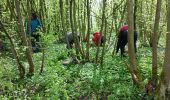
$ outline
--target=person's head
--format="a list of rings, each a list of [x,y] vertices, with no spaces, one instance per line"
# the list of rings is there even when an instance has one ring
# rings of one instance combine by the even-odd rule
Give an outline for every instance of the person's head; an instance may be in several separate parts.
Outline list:
[[[31,18],[32,19],[37,19],[37,16],[35,12],[33,12]]]

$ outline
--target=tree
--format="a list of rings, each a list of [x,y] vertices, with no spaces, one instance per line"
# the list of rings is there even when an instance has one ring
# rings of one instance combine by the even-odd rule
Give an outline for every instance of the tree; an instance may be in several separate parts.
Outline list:
[[[137,12],[137,8],[138,0],[134,0],[134,29],[136,32],[136,20]]]
[[[34,66],[32,56],[31,48],[30,48],[27,40],[25,30],[24,32],[24,27],[21,14],[20,6],[20,2],[17,0],[15,2],[16,6],[16,10],[18,18],[18,24],[19,22],[18,26],[20,30],[20,36],[22,40],[24,45],[26,48],[26,54],[29,65],[29,73],[28,74],[32,76],[34,73]]]
[[[85,0],[87,1],[87,45],[90,43],[90,30],[91,32],[90,28],[91,30],[90,25],[90,5],[89,0]],[[86,47],[86,58],[89,62],[89,46]]]
[[[80,44],[78,37],[77,26],[76,13],[77,15],[76,10],[76,1],[74,0],[70,0],[70,23],[73,36],[75,43],[76,56],[79,58],[80,58],[80,54],[79,56],[80,53],[82,58],[83,57],[84,59],[84,55],[81,49]]]
[[[74,25],[73,24],[74,28],[73,27],[74,31],[72,31],[73,33],[73,37],[76,37],[74,38],[75,40],[75,44],[77,56],[78,58],[80,53],[82,58],[83,57],[84,59],[84,55],[81,49],[79,40],[78,36],[77,27],[78,29],[77,24],[76,14],[77,15],[76,9],[77,7],[76,2],[77,1],[73,0],[73,21]],[[71,1],[72,1],[72,0],[71,0]]]
[[[10,41],[11,47],[11,49],[15,58],[18,65],[19,74],[21,79],[23,79],[25,76],[25,69],[21,62],[21,61],[17,52],[15,48],[16,48],[15,44],[11,36],[9,35],[1,21],[0,20],[0,25],[1,29],[6,35]]]
[[[167,91],[170,87],[170,63],[169,65],[170,57],[170,0],[168,0],[167,15],[167,28],[166,39],[166,43],[165,54],[163,68],[161,75],[160,86],[159,95],[159,99],[166,100],[168,100],[166,93]]]
[[[106,4],[106,0],[103,0],[102,14],[102,20],[101,18],[102,22],[100,28],[100,39],[99,40],[101,40],[102,32],[103,32],[103,28],[105,24],[105,14]],[[96,60],[95,58],[96,64],[98,62],[99,54],[100,48],[99,48],[101,41],[98,42],[100,43],[97,43],[97,49],[96,56]]]
[[[129,69],[132,76],[132,77],[134,84],[135,84],[140,87],[141,87],[140,78],[136,63],[135,49],[134,46],[134,20],[133,16],[134,12],[133,13],[134,9],[133,11],[134,4],[133,6],[134,1],[132,0],[128,0],[127,3],[128,13],[127,17],[128,25],[129,29],[128,27],[128,52],[130,65],[128,69]]]
[[[155,18],[154,28],[152,36],[152,79],[155,87],[156,89],[157,83],[157,51],[158,37],[159,22],[160,16],[161,2],[161,0],[157,0],[157,4]]]
[[[0,53],[3,49],[3,39],[2,41],[3,36],[0,32]],[[1,4],[0,5],[0,16],[2,19],[2,10],[3,8]],[[0,27],[0,29],[1,29],[1,28]]]
[[[104,25],[104,30],[103,34],[106,38],[107,25],[107,21],[106,16],[105,12],[106,14],[106,12],[105,8],[106,10],[106,4],[107,6],[106,1],[107,0],[103,0],[103,2],[105,9],[104,8],[105,11],[103,13]],[[105,52],[105,47],[106,41],[103,45],[102,53],[101,57],[100,66],[101,64],[101,68],[102,70],[104,66],[103,65]]]
[[[64,11],[63,6],[63,0],[61,0],[59,1],[60,11],[60,16],[62,29],[62,34],[66,35],[65,36],[66,38],[67,34],[65,27],[65,22],[63,14]],[[68,47],[69,45],[68,40],[67,42]]]

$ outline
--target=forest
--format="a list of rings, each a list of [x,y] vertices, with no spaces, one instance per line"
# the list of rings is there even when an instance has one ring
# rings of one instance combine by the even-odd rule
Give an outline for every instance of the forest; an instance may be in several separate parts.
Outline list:
[[[170,17],[170,0],[1,0],[0,3],[0,99],[3,100],[55,100],[170,100]]]

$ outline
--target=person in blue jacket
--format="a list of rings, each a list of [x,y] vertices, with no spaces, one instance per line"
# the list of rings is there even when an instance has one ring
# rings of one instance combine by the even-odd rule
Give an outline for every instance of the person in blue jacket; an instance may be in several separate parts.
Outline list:
[[[26,31],[27,35],[31,36],[31,41],[33,52],[39,52],[40,50],[39,42],[40,36],[41,35],[36,32],[41,29],[41,23],[37,16],[35,12],[34,13],[33,12],[31,16],[30,27],[30,33],[28,30],[28,20],[26,23]]]

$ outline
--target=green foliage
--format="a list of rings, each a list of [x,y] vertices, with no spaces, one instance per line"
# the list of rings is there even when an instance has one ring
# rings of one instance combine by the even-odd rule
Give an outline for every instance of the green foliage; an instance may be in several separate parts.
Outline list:
[[[22,80],[19,79],[17,65],[15,60],[10,49],[10,45],[9,40],[5,38],[4,43],[8,51],[7,51],[0,55],[0,99],[4,100],[9,99],[31,99],[35,100],[48,99],[56,100],[61,99],[61,100],[78,99],[99,99],[118,100],[122,99],[131,100],[136,100],[140,99],[143,95],[143,91],[134,86],[132,81],[131,76],[127,69],[128,58],[122,58],[118,56],[111,57],[110,49],[107,53],[104,58],[104,66],[102,69],[100,65],[90,62],[83,64],[73,64],[66,66],[62,65],[63,60],[68,59],[68,51],[65,47],[65,44],[54,43],[57,39],[63,37],[59,9],[59,1],[55,0],[45,0],[46,10],[42,11],[44,14],[40,15],[43,16],[42,23],[46,29],[45,33],[39,32],[41,35],[41,43],[42,47],[45,51],[45,56],[44,69],[42,74],[40,76],[39,74],[42,61],[42,53],[33,54],[33,61],[35,65],[35,75],[30,78],[26,78]],[[155,0],[150,1],[146,0],[138,0],[137,22],[137,26],[139,33],[139,40],[146,43],[146,40],[149,40],[151,34],[153,29],[155,6],[156,3]],[[16,49],[23,64],[27,70],[29,66],[25,59],[25,55],[24,51],[26,47],[20,45],[22,44],[19,38],[17,25],[16,21],[12,21],[17,18],[11,18],[11,12],[6,10],[6,0],[2,0],[0,3],[3,7],[2,17],[2,21],[5,25],[7,31],[14,40],[16,45]],[[124,9],[126,2],[121,0],[115,0],[113,3],[111,0],[107,0],[106,14],[108,25],[107,36],[108,38],[110,30],[113,26],[110,24],[114,23],[115,28],[119,28],[119,24],[121,25],[126,22],[126,11],[122,13]],[[141,47],[137,54],[137,60],[138,68],[145,84],[151,76],[151,49]],[[92,2],[91,8],[91,12],[93,16],[91,16],[92,22],[92,31],[100,31],[102,4],[100,4],[101,0],[96,0]],[[163,53],[165,41],[165,37],[160,38],[159,46],[158,65],[158,74],[160,74],[162,64],[163,60]],[[80,1],[80,17],[78,20],[83,23],[87,21],[86,14],[86,9],[85,2]],[[166,17],[162,17],[160,23],[160,36],[165,36],[165,24]],[[66,14],[66,9],[67,7],[64,0],[64,16],[66,26],[68,26],[66,30],[70,31],[70,22],[66,23]],[[95,57],[96,52],[96,48],[92,47],[90,50],[90,58],[92,61]],[[38,10],[45,5],[39,5],[39,1],[35,1]],[[167,7],[162,7],[161,15],[165,15],[166,10],[164,9]],[[86,25],[81,27],[86,31]],[[116,34],[118,30],[114,29],[114,34]],[[113,36],[111,36],[111,41],[114,41]],[[22,1],[20,2],[24,2],[23,6],[28,3]],[[167,2],[163,2],[164,6]],[[118,4],[121,6],[117,8]],[[80,31],[82,29],[77,29]],[[112,11],[115,9],[115,12]]]
[[[136,98],[142,98],[143,92],[134,86],[132,81],[131,76],[128,71],[127,68],[128,59],[117,56],[112,57],[109,52],[106,54],[104,60],[104,66],[102,69],[98,64],[92,63],[78,64],[74,65],[74,64],[67,66],[62,65],[62,61],[68,57],[67,52],[69,51],[65,48],[65,44],[58,44],[54,43],[55,39],[54,35],[44,35],[41,41],[43,44],[43,48],[45,48],[45,56],[44,71],[40,76],[39,73],[41,65],[42,53],[33,54],[33,58],[35,66],[35,76],[21,80],[18,79],[18,72],[16,62],[10,57],[1,57],[0,64],[1,65],[0,70],[0,94],[2,99],[8,98],[11,99],[52,99],[62,99],[66,100],[71,99],[106,99],[113,100],[125,99],[130,100]],[[142,48],[137,52],[139,52],[137,58],[138,64],[142,78],[146,84],[151,75],[151,53],[149,48]],[[96,48],[91,48],[91,56],[95,56]],[[23,62],[26,68],[28,64]]]

